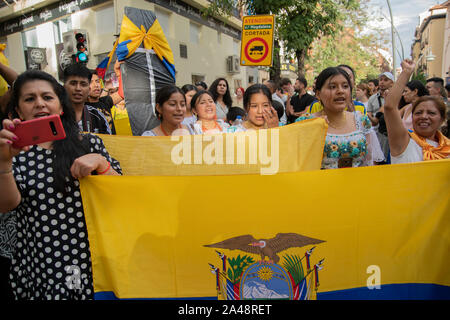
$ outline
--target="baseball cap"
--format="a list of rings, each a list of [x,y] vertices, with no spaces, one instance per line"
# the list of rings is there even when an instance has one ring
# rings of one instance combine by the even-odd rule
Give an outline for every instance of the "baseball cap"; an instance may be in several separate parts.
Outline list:
[[[384,76],[393,81],[394,81],[394,77],[392,73],[388,72],[383,72],[385,73],[380,74],[378,78],[381,78],[379,77]]]

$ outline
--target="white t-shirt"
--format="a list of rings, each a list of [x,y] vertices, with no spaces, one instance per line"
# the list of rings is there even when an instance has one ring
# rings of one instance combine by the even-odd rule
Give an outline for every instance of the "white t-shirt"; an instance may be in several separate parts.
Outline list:
[[[391,163],[394,164],[406,163],[419,162],[423,161],[423,152],[421,147],[420,147],[411,137],[407,147],[401,155],[397,156],[392,156],[391,154]],[[436,147],[440,144],[437,144],[439,143],[432,140],[426,139],[426,142],[431,145],[431,146]]]
[[[219,119],[225,121],[226,121],[226,116],[228,112],[228,110],[227,106],[223,105],[222,105],[218,102],[216,102],[216,113],[217,119]]]
[[[197,121],[197,117],[194,115],[193,115],[189,117],[185,117],[182,122],[182,124],[188,127],[191,125],[192,125]]]

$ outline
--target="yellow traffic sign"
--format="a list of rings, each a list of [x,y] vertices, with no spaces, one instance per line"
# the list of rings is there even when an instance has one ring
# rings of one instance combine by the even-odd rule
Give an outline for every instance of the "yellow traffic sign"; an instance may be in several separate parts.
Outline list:
[[[244,16],[242,20],[242,27],[241,50],[240,64],[243,66],[272,66],[273,48],[274,26],[275,19],[274,15],[255,15],[253,16]]]

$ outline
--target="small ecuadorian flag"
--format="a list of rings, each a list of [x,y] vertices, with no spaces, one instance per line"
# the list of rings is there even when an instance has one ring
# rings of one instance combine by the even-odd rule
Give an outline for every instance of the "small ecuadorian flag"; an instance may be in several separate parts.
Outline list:
[[[98,75],[101,79],[105,79],[104,78],[106,71],[108,68],[118,44],[118,39],[117,39],[114,44],[112,51],[109,53],[107,57],[103,59],[97,67],[96,70]]]

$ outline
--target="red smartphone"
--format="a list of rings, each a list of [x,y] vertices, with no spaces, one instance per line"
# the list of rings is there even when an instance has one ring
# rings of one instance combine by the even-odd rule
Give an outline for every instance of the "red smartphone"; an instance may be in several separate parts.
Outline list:
[[[51,141],[63,139],[67,136],[66,135],[59,115],[52,115],[43,117],[21,122],[15,126],[14,134],[20,139],[14,142],[12,146],[15,148],[21,148],[26,146],[35,145],[46,142]]]

